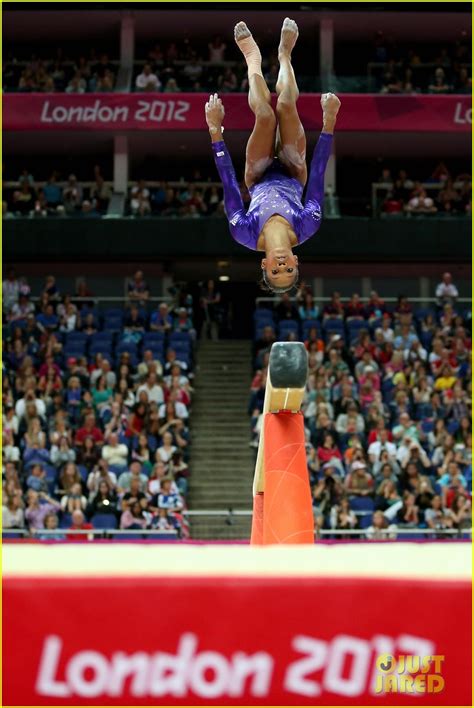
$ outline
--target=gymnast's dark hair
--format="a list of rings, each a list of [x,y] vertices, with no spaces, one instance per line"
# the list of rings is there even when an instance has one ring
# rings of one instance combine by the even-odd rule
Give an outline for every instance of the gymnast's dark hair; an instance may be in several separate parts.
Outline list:
[[[282,294],[290,291],[297,288],[299,276],[299,269],[295,267],[295,274],[294,279],[292,284],[283,287],[273,286],[268,279],[268,277],[265,269],[262,269],[262,278],[259,282],[261,289],[266,292],[270,292],[274,294]]]

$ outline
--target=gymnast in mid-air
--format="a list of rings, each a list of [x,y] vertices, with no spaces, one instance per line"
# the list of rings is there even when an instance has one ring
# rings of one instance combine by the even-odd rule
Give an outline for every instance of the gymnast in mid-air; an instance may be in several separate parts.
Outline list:
[[[248,69],[249,105],[255,116],[254,129],[248,141],[246,151],[245,182],[251,197],[249,209],[245,209],[231,159],[223,139],[224,106],[217,94],[211,95],[205,107],[206,120],[210,133],[215,161],[223,185],[225,210],[233,239],[251,250],[264,251],[266,256],[261,262],[264,287],[277,294],[291,290],[298,281],[298,259],[291,250],[314,235],[320,226],[322,216],[321,209],[324,196],[324,174],[331,150],[332,137],[340,104],[339,99],[332,93],[322,94],[323,127],[312,160],[308,179],[306,161],[306,137],[296,106],[299,92],[291,62],[291,55],[298,36],[298,26],[293,20],[286,18],[283,23],[278,53],[280,67],[276,88],[277,97],[276,116],[271,106],[271,95],[262,73],[262,59],[260,51],[246,24],[240,21],[234,28],[235,39],[246,60]],[[301,196],[308,180],[306,195],[303,205]]]

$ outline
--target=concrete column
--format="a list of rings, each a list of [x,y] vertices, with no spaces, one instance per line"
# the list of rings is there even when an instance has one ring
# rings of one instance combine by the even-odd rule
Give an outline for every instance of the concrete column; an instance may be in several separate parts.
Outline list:
[[[319,34],[320,56],[320,73],[323,81],[326,76],[333,74],[334,41],[334,26],[333,19],[329,18],[325,18],[320,20]]]
[[[419,297],[424,299],[422,304],[425,306],[429,304],[429,299],[434,295],[431,291],[430,282],[429,278],[425,277],[419,277]]]
[[[325,173],[325,193],[329,193],[331,195],[336,195],[336,168],[335,145],[335,140],[333,140],[333,149],[328,161]]]
[[[120,59],[122,68],[130,69],[133,67],[135,35],[135,23],[133,15],[127,12],[123,14],[121,22],[120,47]]]
[[[316,301],[321,300],[323,297],[323,278],[319,277],[315,277],[312,284],[313,286],[313,291],[314,297]],[[322,305],[321,308],[319,309],[322,309]]]
[[[129,159],[128,138],[124,135],[116,135],[114,138],[114,161],[113,184],[114,193],[126,194],[128,189],[129,169]]]
[[[361,280],[361,291],[362,289],[361,295],[363,299],[369,298],[371,290],[372,290],[372,285],[371,278],[367,277],[363,277]]]

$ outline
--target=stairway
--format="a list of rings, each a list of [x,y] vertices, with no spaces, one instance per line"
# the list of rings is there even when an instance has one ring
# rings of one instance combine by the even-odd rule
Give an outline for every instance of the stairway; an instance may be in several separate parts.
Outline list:
[[[188,499],[189,510],[250,510],[252,506],[252,485],[255,461],[255,452],[250,446],[250,426],[247,412],[251,374],[251,343],[246,340],[203,340],[198,349],[191,422],[192,443],[190,484]],[[249,538],[251,516],[214,516],[191,517],[191,529],[193,538]]]

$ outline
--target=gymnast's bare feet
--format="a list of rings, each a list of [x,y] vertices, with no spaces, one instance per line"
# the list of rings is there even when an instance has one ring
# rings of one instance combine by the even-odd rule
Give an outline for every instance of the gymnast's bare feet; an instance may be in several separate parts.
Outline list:
[[[285,18],[282,27],[279,47],[278,52],[279,58],[282,55],[290,57],[298,37],[299,32],[298,27],[295,21],[289,18]]]
[[[326,93],[321,95],[321,106],[323,110],[323,130],[327,133],[333,133],[336,121],[336,119],[341,103],[338,97],[332,93]]]
[[[234,36],[235,40],[246,60],[248,68],[249,77],[254,73],[262,75],[261,67],[262,59],[260,51],[252,35],[245,22],[241,21],[234,26]]]

